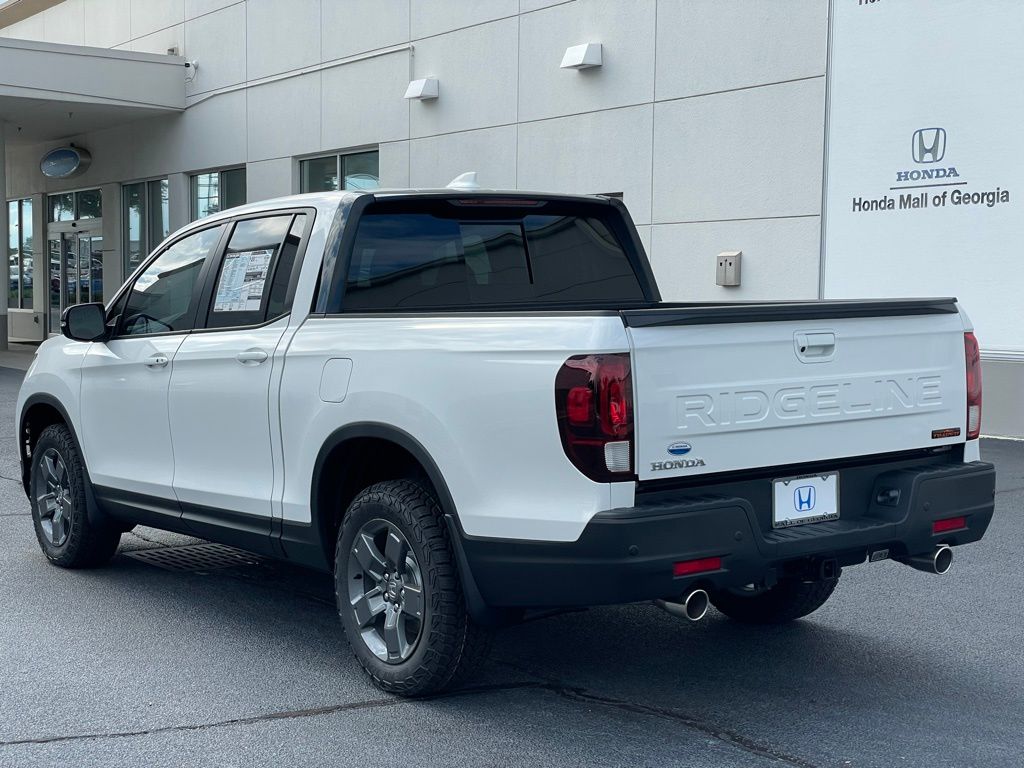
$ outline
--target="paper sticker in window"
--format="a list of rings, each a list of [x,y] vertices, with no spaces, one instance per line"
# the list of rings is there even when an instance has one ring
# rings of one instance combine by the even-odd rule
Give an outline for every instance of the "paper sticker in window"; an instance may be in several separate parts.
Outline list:
[[[261,309],[264,287],[268,277],[271,260],[274,253],[273,249],[259,249],[225,254],[213,308],[213,312],[232,312],[257,311]]]

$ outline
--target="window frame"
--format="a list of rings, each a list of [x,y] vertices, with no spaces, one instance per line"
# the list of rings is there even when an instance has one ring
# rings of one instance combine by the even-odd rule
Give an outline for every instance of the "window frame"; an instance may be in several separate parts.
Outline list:
[[[16,219],[12,221],[9,216],[9,228],[8,241],[5,245],[5,249],[10,249],[10,230],[16,228],[17,232],[17,302],[15,306],[10,303],[10,264],[8,260],[8,283],[7,288],[9,309],[34,310],[34,299],[36,260],[37,256],[36,247],[37,238],[35,229],[35,201],[32,196],[9,199],[5,198],[8,217],[12,203],[16,207],[17,213]],[[33,247],[30,253],[32,259],[33,275],[33,282],[28,294],[26,303],[24,279],[25,275],[25,206],[27,202],[30,209],[28,216],[32,233]]]
[[[248,180],[247,165],[243,164],[232,166],[190,172],[188,176],[189,190],[189,222],[195,222],[231,210],[231,208],[246,204],[247,200],[243,200],[238,206],[222,207],[217,211],[202,217],[198,216],[197,180],[199,176],[216,174],[218,178],[218,194],[223,205],[224,174],[241,170],[245,175],[246,185]]]
[[[50,225],[70,224],[71,222],[86,221],[103,221],[103,210],[105,202],[102,187],[82,187],[77,189],[46,192],[44,196],[45,210],[44,209],[45,224]],[[83,218],[80,214],[79,199],[80,194],[94,192],[99,193],[100,207],[100,216]],[[70,194],[72,198],[72,218],[56,220],[52,218],[52,211],[51,198]]]
[[[184,335],[191,333],[195,328],[197,312],[202,294],[202,289],[208,274],[210,264],[224,248],[226,244],[225,236],[231,229],[229,220],[210,221],[208,225],[192,228],[167,241],[163,247],[155,251],[140,263],[133,278],[125,282],[106,306],[105,313],[107,324],[116,323],[111,334],[110,340],[142,339],[165,336]],[[212,247],[204,262],[194,286],[189,308],[189,328],[177,330],[140,334],[123,334],[123,307],[117,314],[113,314],[124,297],[129,294],[145,270],[177,243],[202,232],[217,227],[224,227],[217,241]]]
[[[130,242],[129,223],[127,212],[127,188],[132,186],[141,185],[143,189],[142,202],[142,212],[140,224],[140,249],[144,254],[140,260],[138,268],[145,264],[149,254],[155,251],[165,239],[171,235],[169,216],[167,221],[168,233],[154,240],[151,231],[152,217],[150,193],[151,186],[162,183],[167,185],[169,194],[169,176],[159,176],[121,183],[121,216],[122,220],[121,233],[123,282],[128,282],[135,270],[128,270],[128,246]]]
[[[192,332],[207,333],[243,330],[263,327],[287,317],[291,314],[298,282],[316,215],[316,209],[311,207],[289,207],[278,209],[271,209],[238,215],[225,220],[229,226],[217,249],[208,272],[200,278],[205,280],[193,324]],[[262,316],[259,320],[223,326],[208,326],[209,318],[222,263],[232,236],[238,223],[246,220],[290,216],[292,220],[284,236],[290,233],[296,215],[305,215],[306,219],[288,283],[285,298],[285,311],[273,317],[266,317],[269,310],[269,293],[265,305],[259,311]],[[280,246],[272,264],[272,268],[268,276],[268,283],[272,282],[279,265]],[[249,315],[253,312],[237,313]]]
[[[333,191],[350,192],[368,192],[372,190],[352,189],[345,189],[344,184],[344,176],[343,171],[344,159],[348,157],[366,154],[376,154],[378,161],[378,188],[379,185],[380,149],[379,145],[360,149],[355,149],[316,154],[298,158],[299,194],[329,192]],[[304,189],[304,183],[303,164],[310,161],[327,159],[334,158],[338,186],[332,190]]]

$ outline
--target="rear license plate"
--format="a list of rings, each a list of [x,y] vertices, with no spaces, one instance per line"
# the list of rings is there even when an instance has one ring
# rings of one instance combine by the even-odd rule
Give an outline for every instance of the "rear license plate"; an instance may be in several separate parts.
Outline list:
[[[837,519],[839,515],[838,496],[839,476],[837,472],[833,472],[801,477],[773,480],[773,527],[778,528]]]

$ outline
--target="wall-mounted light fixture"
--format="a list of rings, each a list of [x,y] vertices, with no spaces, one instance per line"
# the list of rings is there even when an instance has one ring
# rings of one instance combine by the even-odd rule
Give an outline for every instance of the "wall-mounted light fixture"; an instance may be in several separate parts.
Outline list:
[[[411,81],[408,86],[404,96],[405,99],[428,100],[437,99],[439,94],[439,81],[435,78],[426,78]]]
[[[602,66],[602,43],[585,43],[567,48],[563,57],[560,67],[570,69],[587,69]]]

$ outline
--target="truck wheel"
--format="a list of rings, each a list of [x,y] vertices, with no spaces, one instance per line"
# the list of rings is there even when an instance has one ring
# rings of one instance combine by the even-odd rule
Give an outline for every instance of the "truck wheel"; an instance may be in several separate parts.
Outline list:
[[[347,510],[340,530],[335,553],[335,589],[337,605],[349,644],[363,668],[380,689],[405,696],[425,696],[460,683],[483,661],[490,646],[491,631],[474,623],[468,615],[453,552],[436,497],[420,484],[405,479],[376,483],[360,493]]]
[[[55,424],[46,428],[40,436],[33,450],[30,474],[30,501],[35,532],[40,545],[47,558],[56,565],[68,568],[94,567],[107,563],[117,551],[121,534],[115,527],[94,524],[88,517],[86,503],[86,473],[75,443],[67,426]]]
[[[722,613],[737,621],[755,624],[780,624],[804,617],[821,607],[830,597],[838,582],[837,578],[812,582],[790,579],[782,580],[772,587],[761,591],[729,590],[716,591],[710,594],[711,603]]]

